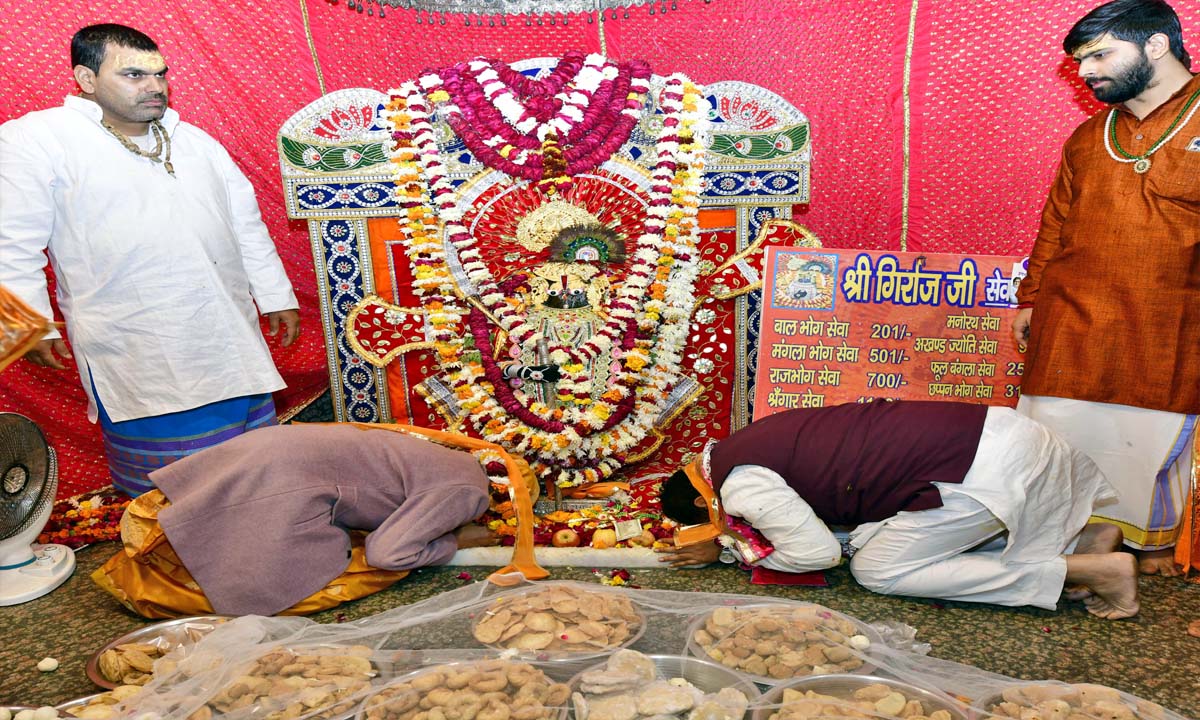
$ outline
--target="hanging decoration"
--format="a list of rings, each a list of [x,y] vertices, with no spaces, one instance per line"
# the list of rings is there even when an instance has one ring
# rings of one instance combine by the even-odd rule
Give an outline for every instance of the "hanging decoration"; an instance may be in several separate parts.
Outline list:
[[[460,16],[468,27],[474,20],[477,25],[506,26],[510,17],[524,17],[527,25],[535,18],[538,24],[569,24],[571,15],[585,15],[588,22],[616,20],[620,17],[628,20],[631,9],[644,9],[652,16],[678,10],[680,5],[698,0],[345,0],[345,5],[349,11],[385,17],[388,9],[416,11],[417,22],[447,24],[448,16]],[[342,0],[327,0],[330,4],[337,5]],[[702,0],[703,4],[710,4],[713,0]]]

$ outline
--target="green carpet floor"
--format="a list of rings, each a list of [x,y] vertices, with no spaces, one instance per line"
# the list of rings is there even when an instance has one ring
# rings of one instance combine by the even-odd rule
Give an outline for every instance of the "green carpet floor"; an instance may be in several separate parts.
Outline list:
[[[1053,678],[1069,682],[1088,681],[1109,685],[1157,702],[1192,718],[1200,717],[1200,640],[1186,635],[1187,622],[1200,617],[1200,586],[1176,579],[1142,578],[1142,613],[1134,619],[1112,622],[1093,618],[1077,603],[1063,603],[1059,612],[924,601],[874,595],[857,586],[843,567],[829,574],[829,588],[758,586],[749,584],[747,574],[733,567],[715,567],[701,570],[636,570],[631,582],[647,588],[765,595],[818,602],[870,622],[893,619],[916,627],[919,640],[931,643],[933,656],[970,664],[993,672],[1028,679]],[[87,658],[107,642],[148,622],[128,612],[92,583],[88,575],[118,549],[117,543],[105,543],[78,552],[79,568],[67,584],[50,595],[22,605],[0,609],[0,704],[55,704],[98,691],[84,675]],[[313,617],[322,623],[357,619],[464,585],[458,575],[465,570],[482,579],[488,568],[423,569],[381,593]],[[588,569],[554,569],[553,578],[599,582]],[[49,655],[62,663],[57,671],[43,674],[36,669],[37,661]]]

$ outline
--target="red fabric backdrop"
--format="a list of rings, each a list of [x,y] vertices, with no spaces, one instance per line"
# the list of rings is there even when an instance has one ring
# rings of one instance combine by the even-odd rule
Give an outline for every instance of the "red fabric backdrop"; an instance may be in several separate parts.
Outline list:
[[[582,17],[528,23],[519,18],[466,25],[461,18],[431,19],[411,11],[392,10],[382,19],[316,0],[254,4],[185,0],[89,0],[69,3],[7,4],[0,10],[0,122],[60,102],[73,88],[67,60],[69,37],[80,25],[118,21],[138,27],[158,40],[171,67],[172,104],[187,119],[221,139],[256,186],[261,208],[303,305],[304,331],[297,345],[274,353],[290,389],[279,398],[281,409],[313,397],[327,382],[309,242],[304,224],[286,219],[274,145],[275,132],[287,117],[321,94],[301,11],[305,1],[327,90],[367,86],[384,90],[424,68],[482,54],[510,60],[557,55],[570,48],[605,50],[614,59],[643,58],[658,72],[685,71],[698,81],[741,80],[768,87],[801,109],[811,120],[814,146],[812,203],[796,213],[829,247],[955,251],[1016,254],[1028,250],[1061,144],[1072,128],[1097,109],[1058,46],[1063,33],[1099,0],[992,0],[963,4],[884,0],[680,0],[677,11],[651,14],[646,7],[619,13],[603,27]],[[0,409],[28,414],[46,430],[62,459],[60,494],[73,494],[108,483],[97,429],[87,423],[76,374],[44,370],[19,361],[0,375]],[[1183,0],[1176,3],[1195,54],[1200,30],[1200,6]],[[907,125],[903,90],[910,47],[911,54]]]

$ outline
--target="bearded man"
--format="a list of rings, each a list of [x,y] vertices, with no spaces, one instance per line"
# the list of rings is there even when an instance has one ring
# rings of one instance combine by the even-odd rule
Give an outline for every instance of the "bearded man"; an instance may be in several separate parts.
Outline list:
[[[1119,502],[1092,519],[1118,524],[1128,545],[1137,550],[1142,573],[1179,574],[1171,556],[1191,478],[1196,416],[1200,411],[1200,116],[1200,78],[1192,75],[1177,13],[1162,0],[1114,0],[1090,12],[1070,30],[1062,46],[1079,64],[1078,72],[1099,100],[1113,106],[1083,123],[1067,141],[1030,258],[1028,275],[1020,284],[1013,330],[1027,354],[1019,410],[1049,427],[1092,458],[1119,492]]]

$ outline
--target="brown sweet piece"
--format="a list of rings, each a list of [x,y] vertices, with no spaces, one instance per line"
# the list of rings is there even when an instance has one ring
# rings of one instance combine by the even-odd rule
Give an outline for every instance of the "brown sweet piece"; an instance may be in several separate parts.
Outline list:
[[[173,648],[147,643],[132,643],[118,645],[103,652],[98,660],[98,668],[102,676],[110,682],[121,684],[144,684],[151,679],[155,661]]]

